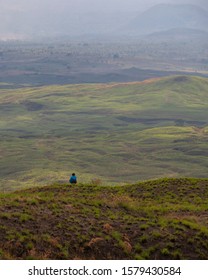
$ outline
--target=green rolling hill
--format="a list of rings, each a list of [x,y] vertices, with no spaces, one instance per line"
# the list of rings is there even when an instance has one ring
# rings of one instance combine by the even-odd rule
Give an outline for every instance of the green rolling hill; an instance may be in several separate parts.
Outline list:
[[[129,183],[141,180],[164,177],[195,177],[202,178],[207,177],[208,159],[207,143],[208,139],[208,82],[206,78],[186,76],[173,76],[165,78],[155,79],[140,82],[128,83],[59,85],[36,87],[24,86],[15,89],[15,85],[1,84],[0,95],[0,185],[1,190],[12,190],[23,187],[36,186],[58,182],[65,183],[72,172],[76,172],[79,182],[90,182],[96,179],[105,184]]]

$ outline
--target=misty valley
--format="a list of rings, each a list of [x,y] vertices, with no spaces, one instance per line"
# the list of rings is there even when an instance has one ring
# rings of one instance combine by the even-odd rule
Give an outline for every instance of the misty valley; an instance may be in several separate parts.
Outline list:
[[[159,41],[152,39],[132,39],[113,41],[112,40],[97,42],[92,39],[79,42],[74,41],[74,39],[60,42],[43,43],[24,43],[18,42],[14,43],[4,42],[0,42],[0,81],[20,85],[38,85],[61,84],[120,82],[139,81],[151,78],[183,73],[187,74],[207,76],[208,70],[207,62],[208,52],[208,42],[203,38],[193,40],[192,36],[183,40]]]

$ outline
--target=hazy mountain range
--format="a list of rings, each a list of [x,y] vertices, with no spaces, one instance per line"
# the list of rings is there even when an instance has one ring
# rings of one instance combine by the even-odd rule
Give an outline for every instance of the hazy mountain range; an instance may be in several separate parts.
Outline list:
[[[192,29],[204,31],[208,31],[208,12],[200,7],[193,5],[179,5],[161,4],[153,7],[149,9],[143,13],[139,15],[131,21],[123,28],[123,32],[127,32],[131,34],[149,34],[149,33],[165,31],[173,29]]]
[[[92,12],[88,12],[71,16],[67,10],[61,10],[55,11],[49,9],[47,15],[43,12],[38,14],[34,11],[30,11],[22,9],[12,9],[8,10],[2,9],[0,12],[1,23],[0,28],[0,39],[21,39],[41,37],[49,37],[69,35],[77,35],[79,36],[84,34],[97,35],[107,34],[115,36],[116,35],[130,35],[134,36],[151,34],[157,32],[165,32],[169,30],[182,30],[186,29],[204,31],[208,31],[208,11],[195,5],[185,4],[187,5],[159,4],[141,13],[137,12],[123,11],[118,12],[114,11]]]

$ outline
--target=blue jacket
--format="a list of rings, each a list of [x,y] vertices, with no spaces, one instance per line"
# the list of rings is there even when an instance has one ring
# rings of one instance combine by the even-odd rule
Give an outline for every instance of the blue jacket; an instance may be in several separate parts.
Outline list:
[[[77,183],[77,177],[75,176],[71,176],[69,182],[73,184],[73,183]]]

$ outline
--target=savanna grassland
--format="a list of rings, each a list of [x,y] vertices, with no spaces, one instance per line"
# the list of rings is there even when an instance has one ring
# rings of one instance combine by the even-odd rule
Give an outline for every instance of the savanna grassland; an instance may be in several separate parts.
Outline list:
[[[153,180],[122,186],[99,186],[95,184],[88,184],[72,186],[65,184],[55,184],[48,186],[27,189],[0,195],[0,259],[54,259],[153,259],[185,259],[189,260],[196,259],[208,260],[208,179],[201,179],[185,178],[181,179],[163,179]]]
[[[141,82],[123,83],[63,85],[55,85],[34,87],[25,85],[21,87],[10,84],[1,83],[0,96],[0,178],[1,190],[13,190],[24,187],[46,185],[56,182],[63,183],[67,181],[71,172],[76,172],[80,182],[85,183],[95,180],[101,180],[103,184],[132,183],[136,181],[164,177],[192,177],[203,178],[207,177],[208,159],[207,145],[208,137],[208,116],[207,112],[208,102],[208,82],[206,78],[186,76],[174,76],[163,78],[153,79]]]

